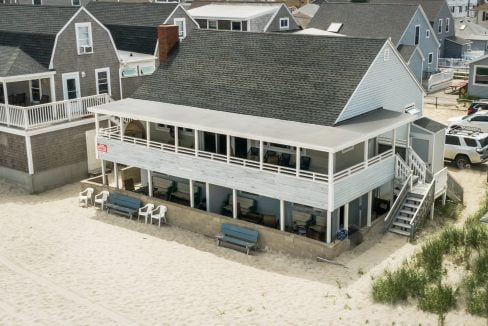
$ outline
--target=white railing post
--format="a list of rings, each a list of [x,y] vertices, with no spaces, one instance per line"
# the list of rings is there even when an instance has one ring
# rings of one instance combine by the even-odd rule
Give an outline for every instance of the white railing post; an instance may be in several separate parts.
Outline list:
[[[296,165],[295,163],[296,169],[296,176],[298,177],[300,176],[301,162],[301,149],[300,147],[296,147]]]
[[[146,121],[146,133],[147,143],[147,147],[150,147],[150,140],[151,136],[150,127],[150,122],[148,121]]]
[[[175,148],[175,152],[178,153],[179,141],[179,137],[178,126],[174,126],[174,138],[175,142],[174,146]]]
[[[368,166],[369,152],[369,140],[366,140],[364,143],[364,158],[365,168],[369,167]]]
[[[344,229],[347,230],[349,229],[349,203],[346,203],[344,207]]]
[[[367,212],[367,226],[370,227],[371,227],[372,211],[372,191],[369,191],[368,194]]]
[[[63,101],[63,106],[66,113],[66,114],[68,121],[71,121],[72,115],[72,108],[70,100],[67,100]]]
[[[284,200],[280,200],[280,229],[281,231],[285,231],[285,204]]]
[[[7,88],[7,84],[5,81],[2,83],[4,98],[6,114],[6,120],[7,126],[10,126],[11,122],[9,108],[8,95]]]
[[[231,140],[230,135],[227,134],[226,137],[226,149],[227,159],[227,163],[230,163],[231,146],[230,141]]]
[[[195,207],[194,202],[194,187],[193,180],[191,179],[189,179],[189,183],[190,199],[190,207],[193,208]]]
[[[119,128],[120,136],[120,140],[123,141],[123,118],[121,117],[119,117]]]
[[[194,145],[195,150],[195,154],[196,158],[198,156],[199,146],[199,131],[196,129],[194,129],[194,140],[195,144]]]
[[[25,129],[28,129],[29,125],[29,115],[28,108],[24,108],[22,109],[23,113],[24,125]]]
[[[264,143],[261,139],[259,142],[259,158],[260,170],[263,170],[264,156]]]
[[[99,114],[97,113],[95,113],[95,128],[96,132],[94,141],[95,145],[96,158],[99,159],[99,153],[97,149],[97,138],[99,135],[100,128],[99,127]]]
[[[152,175],[151,170],[148,169],[147,171],[148,175],[147,178],[148,176],[148,195],[151,197],[153,197],[153,186]]]
[[[237,198],[237,191],[236,189],[232,189],[232,200],[233,214],[233,218],[236,219],[237,219],[238,215]]]

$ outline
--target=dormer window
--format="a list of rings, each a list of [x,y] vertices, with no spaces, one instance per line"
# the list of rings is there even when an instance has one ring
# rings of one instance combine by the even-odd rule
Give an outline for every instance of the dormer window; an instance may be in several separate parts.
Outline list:
[[[42,0],[32,0],[32,4],[35,5],[42,5]]]
[[[186,36],[186,22],[184,18],[176,18],[174,19],[174,23],[177,27],[178,26],[179,37],[180,39],[184,39]]]
[[[76,25],[75,23],[76,32],[77,50],[79,55],[93,53],[93,47],[92,36],[91,23],[77,23]]]
[[[338,33],[341,28],[343,24],[341,23],[336,23],[334,22],[330,24],[327,30],[327,32]]]
[[[284,30],[289,29],[289,18],[287,17],[283,18],[280,18],[279,23],[280,21],[280,30]]]

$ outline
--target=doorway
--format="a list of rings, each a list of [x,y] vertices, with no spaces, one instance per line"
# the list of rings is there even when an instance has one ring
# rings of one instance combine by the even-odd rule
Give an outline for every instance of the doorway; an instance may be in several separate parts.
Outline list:
[[[75,99],[80,97],[80,85],[79,74],[80,73],[77,72],[73,73],[67,73],[62,75],[63,89],[64,100],[70,100]]]
[[[247,140],[248,139],[235,137],[234,139],[235,145],[235,156],[239,158],[247,159],[247,154],[248,148],[247,150],[248,144],[247,145]]]

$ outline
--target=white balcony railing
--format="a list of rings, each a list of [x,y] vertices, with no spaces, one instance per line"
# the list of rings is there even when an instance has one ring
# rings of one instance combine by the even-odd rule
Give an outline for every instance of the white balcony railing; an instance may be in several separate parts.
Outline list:
[[[254,169],[261,169],[261,163],[257,161],[230,156],[179,146],[152,141],[148,141],[144,139],[120,135],[120,128],[117,126],[109,128],[104,128],[99,130],[99,137],[111,139],[142,146],[157,150],[193,156],[200,158],[244,167]],[[262,162],[262,171],[306,179],[317,182],[328,183],[329,179],[327,174],[320,173],[306,170],[298,170],[294,168],[276,165]],[[362,162],[344,170],[334,173],[334,181],[338,181],[385,160],[394,155],[391,149],[371,158],[366,162]]]
[[[32,106],[24,107],[0,103],[0,124],[25,129],[30,129],[48,126],[57,123],[80,119],[92,115],[87,108],[101,105],[110,102],[110,97],[106,94],[90,96],[81,98],[42,104]]]

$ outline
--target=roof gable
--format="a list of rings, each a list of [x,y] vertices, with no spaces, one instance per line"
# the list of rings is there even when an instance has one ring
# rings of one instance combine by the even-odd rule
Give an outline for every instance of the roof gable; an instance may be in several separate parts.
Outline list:
[[[322,125],[333,125],[346,103],[384,44],[385,40],[286,34],[280,33],[249,33],[198,30],[189,35],[170,58],[152,75],[147,77],[144,83],[132,96],[136,98],[228,112]],[[360,51],[350,51],[350,47],[362,49]]]

